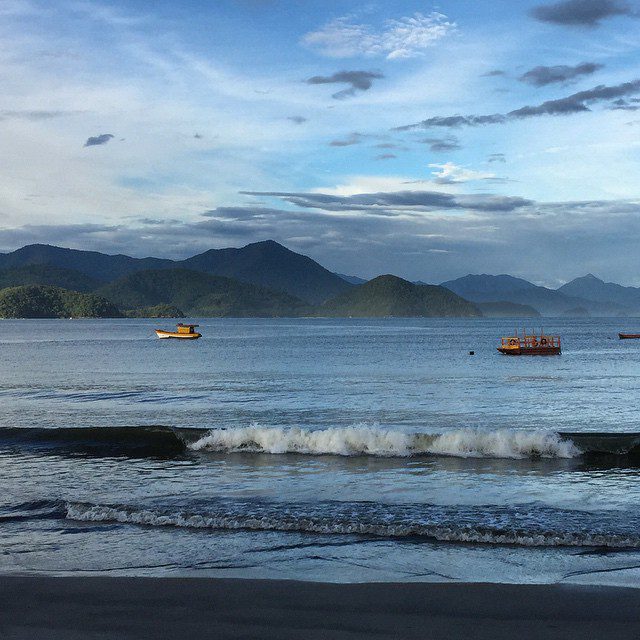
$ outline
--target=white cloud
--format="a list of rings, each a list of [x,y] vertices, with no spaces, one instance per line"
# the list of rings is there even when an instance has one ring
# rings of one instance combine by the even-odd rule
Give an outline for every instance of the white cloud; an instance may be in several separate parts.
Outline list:
[[[408,176],[394,175],[352,175],[343,177],[343,182],[333,186],[324,186],[309,190],[315,193],[322,193],[339,196],[348,196],[365,193],[412,191],[420,191],[441,186],[434,181],[428,180],[416,180]],[[445,187],[438,189],[441,191],[454,191]]]
[[[442,164],[431,163],[427,166],[435,170],[431,172],[437,184],[452,184],[480,180],[491,179],[496,177],[494,173],[477,171],[449,162]]]
[[[382,30],[376,31],[372,25],[355,23],[351,16],[344,16],[331,21],[316,31],[308,33],[302,39],[303,44],[316,49],[324,55],[336,58],[344,58],[360,56],[384,56],[390,60],[415,57],[422,55],[425,49],[455,30],[456,25],[447,19],[447,15],[437,12],[433,12],[427,15],[416,13],[412,16],[386,21]]]

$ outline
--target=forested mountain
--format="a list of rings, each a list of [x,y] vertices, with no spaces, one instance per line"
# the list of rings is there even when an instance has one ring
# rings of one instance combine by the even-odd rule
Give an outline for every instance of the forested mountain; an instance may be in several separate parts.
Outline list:
[[[382,275],[352,289],[330,300],[319,308],[318,312],[322,315],[345,317],[411,317],[480,316],[481,313],[476,306],[443,287],[430,285],[417,285],[392,275]]]
[[[50,286],[34,285],[12,287],[0,290],[0,318],[85,318],[120,317],[121,314],[117,307],[107,300],[96,295],[76,292]]]
[[[190,316],[203,317],[262,317],[298,316],[309,312],[309,307],[306,303],[288,294],[222,277],[184,269],[142,271],[132,274],[99,288],[96,292],[125,311],[161,305],[169,305]]]

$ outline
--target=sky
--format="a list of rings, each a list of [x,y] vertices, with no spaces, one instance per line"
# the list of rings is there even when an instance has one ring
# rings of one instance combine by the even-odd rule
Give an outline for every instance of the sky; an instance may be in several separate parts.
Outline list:
[[[469,0],[358,2],[331,0],[196,0],[168,1],[0,0],[0,251],[38,243],[132,255],[183,258],[207,250],[273,239],[337,272],[369,278],[385,272],[434,284],[470,273],[509,273],[551,287],[590,272],[608,281],[640,286],[640,2],[636,0]]]

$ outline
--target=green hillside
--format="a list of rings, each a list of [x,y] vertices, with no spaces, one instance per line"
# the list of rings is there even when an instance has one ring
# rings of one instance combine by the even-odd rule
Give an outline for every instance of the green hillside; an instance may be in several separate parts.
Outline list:
[[[417,285],[392,275],[383,275],[356,287],[336,297],[319,307],[318,314],[339,317],[475,317],[483,315],[476,306],[443,287],[428,285]]]
[[[160,304],[158,305],[141,307],[125,311],[126,317],[139,318],[184,318],[185,315],[180,308],[167,304]]]
[[[172,305],[190,316],[209,317],[274,317],[297,316],[308,313],[307,305],[293,296],[223,277],[182,269],[141,271],[131,274],[100,288],[96,292],[124,310],[129,310],[160,305]]]
[[[98,287],[102,283],[76,270],[59,267],[52,265],[31,264],[0,271],[0,289],[28,285],[44,285],[53,286],[75,291],[88,292]]]
[[[50,286],[32,285],[13,287],[0,290],[0,318],[82,318],[121,317],[120,311],[112,303],[96,295],[76,292]]]

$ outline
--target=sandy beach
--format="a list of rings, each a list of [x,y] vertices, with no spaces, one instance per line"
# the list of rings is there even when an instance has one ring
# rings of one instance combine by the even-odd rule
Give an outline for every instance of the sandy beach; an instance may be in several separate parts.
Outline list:
[[[337,584],[241,579],[65,577],[0,577],[0,636],[4,640],[44,640],[174,638],[330,639],[335,640],[423,638],[437,639],[478,638],[504,639],[581,638],[636,639],[640,636],[640,590],[631,589],[551,585],[455,584],[395,583]]]

